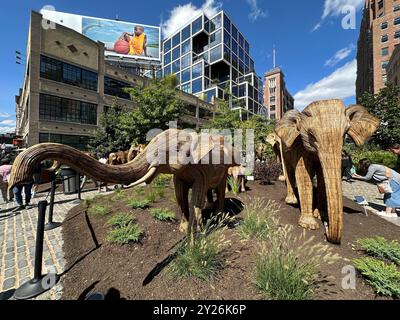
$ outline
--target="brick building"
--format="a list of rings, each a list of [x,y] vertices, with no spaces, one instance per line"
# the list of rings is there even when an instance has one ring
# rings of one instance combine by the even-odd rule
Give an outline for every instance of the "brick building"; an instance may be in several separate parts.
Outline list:
[[[400,86],[400,45],[396,45],[388,65],[387,68],[387,79],[388,83],[391,83],[397,85],[395,86]]]
[[[357,61],[357,68],[358,66],[356,85],[356,90],[357,100],[361,97],[364,92],[376,94],[380,89],[384,87],[387,80],[387,74],[386,69],[389,63],[390,58],[394,50],[396,45],[400,43],[400,0],[365,0],[363,15],[358,42]]]

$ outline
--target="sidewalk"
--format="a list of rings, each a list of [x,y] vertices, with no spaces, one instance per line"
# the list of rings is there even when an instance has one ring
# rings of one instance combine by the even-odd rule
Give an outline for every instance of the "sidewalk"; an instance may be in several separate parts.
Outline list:
[[[33,208],[16,213],[10,212],[15,206],[14,202],[7,204],[6,205],[0,195],[0,292],[4,292],[19,287],[20,285],[33,277],[35,246],[37,215],[37,206],[38,202],[46,199],[47,191],[39,194],[31,201]],[[62,249],[63,242],[61,233],[62,227],[45,232],[44,239],[43,268],[44,273],[51,271],[59,274],[64,271],[65,263],[64,257]],[[54,216],[53,221],[58,222],[62,222],[70,209],[77,205],[71,202],[77,198],[77,194],[71,195],[65,195],[60,192],[56,192],[54,210]],[[37,298],[41,299],[60,299],[61,295],[61,286],[57,285],[47,293]],[[98,194],[97,190],[82,192],[82,199],[91,198]]]
[[[379,193],[376,185],[366,182],[353,180],[355,181],[350,183],[343,180],[343,192],[344,196],[345,196],[351,200],[355,200],[354,196],[362,196],[366,199],[369,205],[366,209],[374,213],[385,210],[385,206],[383,202],[383,195]],[[380,217],[400,227],[400,218],[386,218]]]

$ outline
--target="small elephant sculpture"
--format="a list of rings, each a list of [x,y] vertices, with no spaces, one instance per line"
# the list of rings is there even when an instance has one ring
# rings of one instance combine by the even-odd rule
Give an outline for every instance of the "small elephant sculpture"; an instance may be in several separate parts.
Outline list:
[[[298,190],[301,210],[299,225],[305,228],[314,230],[320,227],[316,217],[320,217],[324,223],[328,241],[337,244],[341,243],[343,224],[343,204],[341,170],[341,156],[345,135],[347,134],[353,139],[357,146],[363,145],[366,141],[376,130],[380,124],[380,120],[368,113],[366,109],[359,105],[353,105],[347,108],[341,100],[325,100],[313,102],[301,112],[294,110],[288,111],[276,125],[275,131],[282,143],[282,157],[286,171],[287,189],[286,203],[296,205],[298,201],[293,191],[296,185]],[[313,177],[317,175],[317,209],[313,212]]]

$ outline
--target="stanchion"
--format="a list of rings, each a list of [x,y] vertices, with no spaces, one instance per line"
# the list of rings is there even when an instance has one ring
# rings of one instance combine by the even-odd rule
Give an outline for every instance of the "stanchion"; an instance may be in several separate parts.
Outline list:
[[[43,244],[44,236],[44,229],[47,201],[40,201],[38,205],[38,220],[37,224],[36,245],[35,251],[34,272],[34,278],[28,281],[23,284],[16,290],[14,294],[14,298],[18,300],[23,299],[29,299],[37,296],[47,291],[57,282],[58,278],[56,274],[52,274],[42,275]],[[51,285],[45,280],[53,278],[52,285]]]
[[[53,181],[51,183],[51,188],[50,201],[49,208],[48,221],[45,225],[44,230],[47,231],[52,230],[62,225],[61,224],[61,223],[53,221],[53,217],[54,205],[55,196],[56,182],[54,178]]]
[[[71,203],[75,204],[80,204],[81,202],[81,196],[80,179],[80,174],[78,171],[76,174],[76,183],[78,187],[78,198]]]

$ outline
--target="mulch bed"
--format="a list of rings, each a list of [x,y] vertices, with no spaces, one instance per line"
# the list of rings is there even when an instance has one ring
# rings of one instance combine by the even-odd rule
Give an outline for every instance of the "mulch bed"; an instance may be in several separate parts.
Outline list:
[[[132,244],[123,246],[110,244],[104,239],[110,228],[105,222],[111,217],[94,217],[86,214],[86,207],[82,204],[69,212],[63,225],[64,251],[67,262],[66,271],[61,279],[63,287],[63,299],[82,299],[90,292],[100,292],[106,295],[106,299],[248,299],[264,299],[254,287],[252,281],[256,258],[259,251],[258,241],[252,240],[245,242],[241,241],[236,231],[232,229],[226,231],[226,236],[232,242],[225,254],[230,263],[213,280],[206,282],[190,279],[173,280],[163,270],[144,286],[143,281],[155,267],[172,253],[171,249],[183,236],[179,231],[178,223],[169,223],[157,221],[150,216],[148,210],[131,210],[124,202],[112,202],[113,213],[135,211],[136,221],[145,231],[145,235],[139,244]],[[384,299],[375,295],[371,287],[358,276],[356,290],[343,290],[341,284],[343,276],[342,267],[351,264],[351,260],[364,254],[356,249],[356,239],[367,237],[382,236],[389,240],[399,239],[399,228],[372,214],[367,217],[363,214],[363,209],[345,197],[344,202],[344,235],[340,246],[329,244],[343,259],[331,265],[323,264],[320,269],[320,281],[314,295],[315,299],[337,300],[342,299]],[[252,181],[249,185],[250,190],[234,198],[239,199],[245,204],[258,197],[274,200],[281,205],[280,218],[281,223],[295,226],[293,234],[300,237],[304,230],[297,226],[299,209],[284,204],[286,189],[283,183],[277,181],[274,185],[264,186]],[[166,187],[165,198],[154,203],[151,207],[167,208],[179,212],[173,197],[173,190]],[[306,239],[313,237],[312,244],[322,243],[327,244],[322,227],[319,231],[306,231]],[[105,199],[100,201],[110,201],[110,195]],[[134,194],[131,189],[125,192]]]

